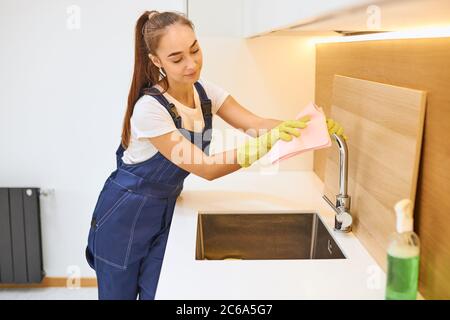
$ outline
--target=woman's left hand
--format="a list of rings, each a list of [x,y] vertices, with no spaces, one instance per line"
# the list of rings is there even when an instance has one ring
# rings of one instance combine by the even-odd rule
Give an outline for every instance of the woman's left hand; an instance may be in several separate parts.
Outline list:
[[[337,122],[334,120],[330,118],[327,118],[326,121],[328,130],[330,137],[332,134],[336,134],[344,138],[344,140],[348,140],[347,136],[344,134],[344,130],[342,126]]]

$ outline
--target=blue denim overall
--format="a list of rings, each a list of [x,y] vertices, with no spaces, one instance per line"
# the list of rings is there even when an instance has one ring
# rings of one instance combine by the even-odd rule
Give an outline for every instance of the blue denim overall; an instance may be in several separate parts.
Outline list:
[[[137,164],[126,164],[121,160],[124,150],[121,144],[116,152],[117,160],[117,169],[110,174],[101,191],[93,213],[86,251],[86,258],[90,266],[96,271],[98,286],[99,299],[137,299],[154,299],[176,200],[183,188],[184,180],[190,173],[177,166],[158,152],[150,158]],[[175,106],[167,101],[163,95],[154,87],[145,89],[143,94],[152,94],[170,113],[178,130],[189,140],[200,148],[208,155],[212,125],[211,102],[200,83],[196,81],[195,86],[200,98],[205,126],[201,132],[194,132],[181,127],[181,118],[176,111]]]

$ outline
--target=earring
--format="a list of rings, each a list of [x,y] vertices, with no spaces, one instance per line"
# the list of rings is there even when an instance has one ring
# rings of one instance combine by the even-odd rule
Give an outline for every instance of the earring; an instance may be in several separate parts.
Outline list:
[[[166,77],[167,76],[163,68],[161,67],[159,70],[160,74],[164,77]]]

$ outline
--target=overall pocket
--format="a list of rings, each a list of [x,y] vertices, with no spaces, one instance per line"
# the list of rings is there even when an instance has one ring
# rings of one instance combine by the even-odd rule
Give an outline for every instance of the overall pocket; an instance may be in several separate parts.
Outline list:
[[[95,229],[92,235],[92,242],[95,258],[102,260],[104,262],[121,269],[126,269],[129,253],[131,249],[131,244],[135,227],[145,201],[145,197],[141,195],[134,193],[124,189],[115,188],[115,191],[111,191],[109,195],[107,194],[104,202],[104,208],[99,212],[103,213],[97,222]],[[107,199],[111,194],[116,196],[114,201]]]
[[[96,228],[97,221],[99,218],[102,219],[105,213],[105,198],[106,200],[105,194],[107,191],[112,178],[108,178],[105,182],[101,191],[98,197],[92,214],[88,236],[87,245],[85,252],[86,259],[91,268],[95,269],[94,266],[94,261],[93,257],[95,252],[94,247],[94,240]],[[106,213],[110,208],[106,208]],[[116,206],[116,203],[112,204]]]
[[[102,203],[103,207],[101,206],[99,211],[95,219],[95,226],[98,231],[102,226],[115,212],[127,199],[132,193],[125,189],[120,189],[116,192],[111,192],[106,195],[105,199]]]

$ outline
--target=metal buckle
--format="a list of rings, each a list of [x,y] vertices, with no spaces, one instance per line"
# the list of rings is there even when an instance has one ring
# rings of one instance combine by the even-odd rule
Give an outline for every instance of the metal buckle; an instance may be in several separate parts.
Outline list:
[[[211,107],[211,100],[209,99],[207,100],[203,100],[201,104],[202,108],[203,115],[208,116],[212,114]]]
[[[170,108],[170,109],[173,114],[174,116],[175,114],[175,118],[179,118],[180,117],[178,112],[174,104],[172,103],[169,104]]]

